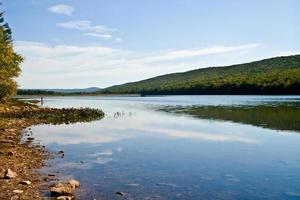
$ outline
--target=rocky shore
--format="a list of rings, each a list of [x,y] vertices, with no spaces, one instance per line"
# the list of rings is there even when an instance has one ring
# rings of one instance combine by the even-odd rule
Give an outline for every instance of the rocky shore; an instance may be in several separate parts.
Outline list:
[[[74,123],[80,121],[89,121],[102,118],[104,115],[101,110],[91,109],[62,109],[42,108],[33,105],[22,103],[11,103],[7,105],[0,105],[0,199],[6,200],[14,200],[21,199],[25,200],[40,199],[44,199],[40,192],[47,190],[52,193],[55,198],[53,199],[71,199],[70,195],[72,194],[75,188],[79,187],[79,182],[72,180],[66,183],[57,183],[54,185],[48,185],[49,179],[36,172],[36,169],[38,169],[45,165],[45,160],[51,158],[51,153],[47,151],[45,147],[37,144],[32,144],[31,141],[35,139],[30,137],[31,132],[30,128],[25,132],[24,130],[32,125],[43,124]],[[27,141],[20,142],[25,133],[27,137]]]

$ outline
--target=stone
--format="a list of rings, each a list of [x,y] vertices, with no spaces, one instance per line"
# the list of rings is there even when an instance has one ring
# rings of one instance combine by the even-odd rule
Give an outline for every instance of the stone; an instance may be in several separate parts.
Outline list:
[[[31,183],[31,181],[21,181],[20,183],[24,185],[30,185]]]
[[[52,177],[56,176],[56,174],[48,174],[48,176]]]
[[[36,138],[30,137],[28,137],[27,139],[28,141],[32,141]]]
[[[117,192],[114,194],[121,196],[125,196],[127,194],[123,192]]]
[[[10,199],[11,200],[19,200],[21,198],[17,195],[13,195]]]
[[[66,196],[60,196],[55,199],[60,200],[72,200],[73,198],[74,197]]]
[[[17,175],[18,174],[10,169],[7,169],[5,172],[5,178],[10,179],[12,179],[16,177]]]
[[[76,188],[80,186],[80,182],[76,180],[72,179],[74,180],[69,180],[68,183],[74,188]]]
[[[24,193],[23,192],[23,190],[13,190],[13,193],[18,194]]]
[[[73,180],[71,180],[66,183],[59,183],[55,185],[56,186],[50,188],[50,193],[51,191],[52,195],[56,196],[69,195],[73,194],[73,193],[75,189],[76,188],[80,186],[80,185],[79,181]]]
[[[72,194],[74,192],[74,188],[69,184],[61,183],[56,184],[53,188],[52,186],[50,189],[50,192],[55,196],[68,195]]]

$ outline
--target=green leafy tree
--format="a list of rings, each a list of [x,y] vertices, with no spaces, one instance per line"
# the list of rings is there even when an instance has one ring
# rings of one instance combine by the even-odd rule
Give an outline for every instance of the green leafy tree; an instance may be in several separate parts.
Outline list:
[[[19,76],[20,72],[21,72],[20,65],[23,60],[23,58],[18,54],[14,51],[13,46],[12,33],[10,28],[8,24],[4,20],[4,12],[0,13],[0,102],[2,103],[6,102],[16,93],[17,85],[15,78]]]

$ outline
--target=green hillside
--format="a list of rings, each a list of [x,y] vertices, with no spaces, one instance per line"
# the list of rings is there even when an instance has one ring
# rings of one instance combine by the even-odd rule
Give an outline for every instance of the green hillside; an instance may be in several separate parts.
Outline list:
[[[101,90],[100,93],[111,94],[133,94],[156,95],[161,95],[168,94],[172,95],[195,94],[300,94],[300,55],[295,55],[293,56],[279,57],[262,60],[249,63],[235,65],[224,67],[214,67],[199,69],[181,73],[168,74],[141,81],[114,86]]]

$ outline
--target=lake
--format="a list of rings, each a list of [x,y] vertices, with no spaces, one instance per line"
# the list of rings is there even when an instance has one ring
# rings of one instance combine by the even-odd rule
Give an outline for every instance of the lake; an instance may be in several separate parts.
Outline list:
[[[104,119],[88,123],[80,123],[65,125],[41,125],[32,127],[33,134],[37,141],[53,152],[64,151],[66,156],[47,161],[49,165],[40,170],[43,174],[59,172],[60,179],[75,178],[81,182],[81,186],[76,195],[77,200],[99,199],[103,200],[114,199],[185,199],[190,200],[213,199],[300,199],[300,96],[155,96],[151,97],[50,97],[44,98],[44,106],[51,107],[89,107],[102,109],[106,114]],[[121,191],[124,197],[115,193]]]

